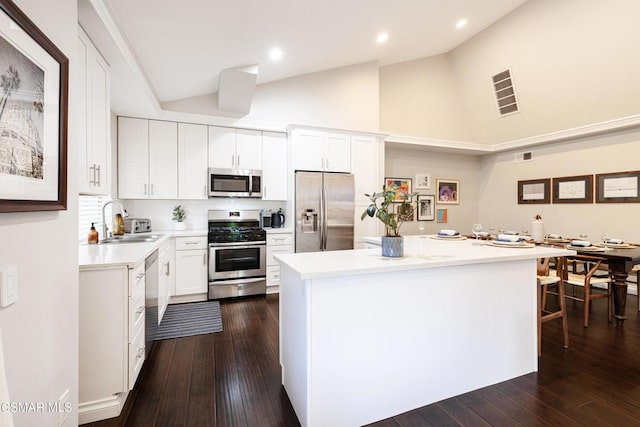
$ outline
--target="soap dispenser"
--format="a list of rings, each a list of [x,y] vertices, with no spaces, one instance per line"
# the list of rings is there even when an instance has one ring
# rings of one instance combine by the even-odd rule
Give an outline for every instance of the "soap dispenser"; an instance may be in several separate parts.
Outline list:
[[[89,244],[97,244],[99,241],[99,235],[94,225],[94,223],[91,223],[91,227],[88,236],[87,240]]]

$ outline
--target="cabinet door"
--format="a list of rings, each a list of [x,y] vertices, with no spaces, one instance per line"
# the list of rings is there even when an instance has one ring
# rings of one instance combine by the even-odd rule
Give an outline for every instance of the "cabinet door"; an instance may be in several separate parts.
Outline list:
[[[223,127],[209,126],[208,131],[208,166],[214,168],[224,168],[229,169],[235,167],[236,148],[236,129]]]
[[[158,258],[159,264],[159,283],[158,306],[159,310],[158,317],[158,323],[160,323],[168,305],[172,289],[175,285],[174,275],[175,263],[175,245],[173,239],[169,239],[159,250]]]
[[[95,168],[94,193],[101,194],[109,194],[111,189],[111,164],[110,160],[111,152],[110,123],[110,97],[109,74],[108,65],[95,49],[93,54],[89,56],[89,61],[87,65],[90,103],[89,116],[90,154]]]
[[[236,132],[236,164],[238,169],[254,169],[261,170],[263,167],[263,147],[262,132],[257,130],[237,129]]]
[[[350,136],[342,134],[326,133],[325,136],[325,159],[324,170],[334,172],[351,172],[351,159]]]
[[[184,251],[176,251],[176,295],[186,295],[203,293],[207,293],[207,272],[207,255],[206,250],[186,250]]]
[[[321,171],[324,170],[324,137],[323,132],[303,129],[294,131],[292,140],[293,156],[293,170]]]
[[[78,38],[78,65],[77,69],[78,77],[78,98],[81,114],[78,114],[78,119],[77,123],[79,139],[78,154],[79,152],[79,193],[90,193],[93,191],[94,173],[94,166],[88,148],[89,143],[88,112],[89,107],[88,96],[87,65],[88,50],[90,42],[87,37],[81,29],[79,29]]]
[[[176,199],[178,196],[177,191],[178,185],[177,162],[177,122],[150,120],[149,123],[149,198],[156,199]]]
[[[380,144],[376,138],[368,136],[352,136],[351,141],[351,171],[354,175],[355,197],[356,204],[368,205],[370,201],[364,194],[371,194],[377,191],[381,191],[382,181],[380,166]],[[356,212],[358,218],[361,212]]]
[[[123,117],[118,117],[118,192],[119,198],[124,199],[130,198],[135,199],[148,198],[149,156],[148,144],[149,136],[149,131],[148,120]]]
[[[287,143],[286,134],[270,132],[263,132],[262,143],[263,141],[263,169],[262,167],[263,200],[287,200]]]
[[[179,173],[178,180],[179,186],[178,197],[181,199],[207,199],[207,126],[202,125],[179,123],[178,132],[178,155]]]

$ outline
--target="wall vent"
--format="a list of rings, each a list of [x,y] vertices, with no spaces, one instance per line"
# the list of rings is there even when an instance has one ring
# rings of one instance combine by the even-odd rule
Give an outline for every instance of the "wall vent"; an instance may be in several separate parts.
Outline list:
[[[496,97],[497,105],[500,116],[508,115],[519,112],[513,81],[511,75],[511,71],[508,69],[491,77]]]
[[[514,163],[519,163],[531,161],[533,160],[533,153],[530,151],[526,152],[514,153]]]

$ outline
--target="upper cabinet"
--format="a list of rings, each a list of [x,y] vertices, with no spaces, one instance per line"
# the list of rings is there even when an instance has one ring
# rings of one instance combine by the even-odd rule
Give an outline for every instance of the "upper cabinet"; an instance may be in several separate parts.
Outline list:
[[[286,134],[271,132],[263,132],[262,140],[263,142],[263,160],[262,183],[262,200],[287,200],[287,139]]]
[[[312,129],[296,128],[291,133],[293,154],[292,158],[293,164],[293,170],[323,171],[332,172],[351,172],[351,159],[350,136],[347,134],[343,134]]]
[[[356,204],[368,205],[371,201],[363,194],[372,194],[373,192],[380,191],[383,181],[383,172],[384,146],[380,139],[374,136],[364,135],[351,135],[351,170],[354,175],[355,197]]]
[[[78,74],[81,108],[84,114],[79,115],[79,134],[80,138],[79,151],[79,192],[83,194],[95,194],[108,195],[111,190],[111,164],[110,111],[110,90],[109,67],[83,30],[79,26],[78,31]]]
[[[194,124],[178,123],[178,195],[180,199],[207,199],[207,146],[208,142],[207,137],[207,126]]]
[[[255,130],[239,129],[213,126],[209,126],[209,140],[208,165],[213,168],[236,169],[254,169],[259,170],[263,168],[262,155],[262,132]]]
[[[147,199],[178,199],[177,144],[178,137],[176,122],[159,121],[124,117],[118,117],[118,192],[119,198]]]

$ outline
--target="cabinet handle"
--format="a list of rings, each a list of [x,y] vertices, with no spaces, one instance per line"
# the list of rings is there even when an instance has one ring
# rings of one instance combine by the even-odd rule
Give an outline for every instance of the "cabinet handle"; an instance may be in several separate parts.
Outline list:
[[[235,165],[235,155],[232,155],[232,167],[236,166]]]
[[[154,185],[152,182],[150,185],[150,195],[154,195]]]
[[[144,312],[145,308],[144,306],[139,306],[137,310],[136,309],[136,314],[140,314]]]
[[[99,187],[100,185],[101,187],[101,169],[99,165],[95,165],[95,170],[97,174],[97,178],[95,181],[95,185]]]
[[[203,254],[203,265],[207,266],[206,265],[207,263],[206,260],[206,254],[207,253]]]
[[[207,187],[205,184],[203,192],[206,199],[207,195]]]
[[[187,242],[184,242],[185,245],[196,245],[200,242],[196,241],[191,241]]]
[[[276,241],[282,241],[286,239],[284,238],[279,238],[273,237],[272,239]]]
[[[147,193],[147,185],[145,182],[144,187],[144,194],[146,197]]]
[[[91,185],[95,185],[95,164],[93,164],[93,165],[89,167],[90,175],[89,184]]]
[[[145,277],[145,273],[140,273],[136,275],[136,280],[140,279]]]
[[[276,279],[279,279],[279,274],[272,276]]]
[[[143,357],[144,355],[145,349],[144,345],[143,347],[138,348],[138,351],[136,355],[136,359],[139,359]]]
[[[325,158],[326,162],[325,163],[325,169],[329,169],[329,159],[327,158]]]
[[[167,262],[165,265],[166,269],[165,271],[165,275],[168,276],[170,275],[170,262]]]
[[[238,154],[237,159],[237,167],[240,167],[240,157]]]

